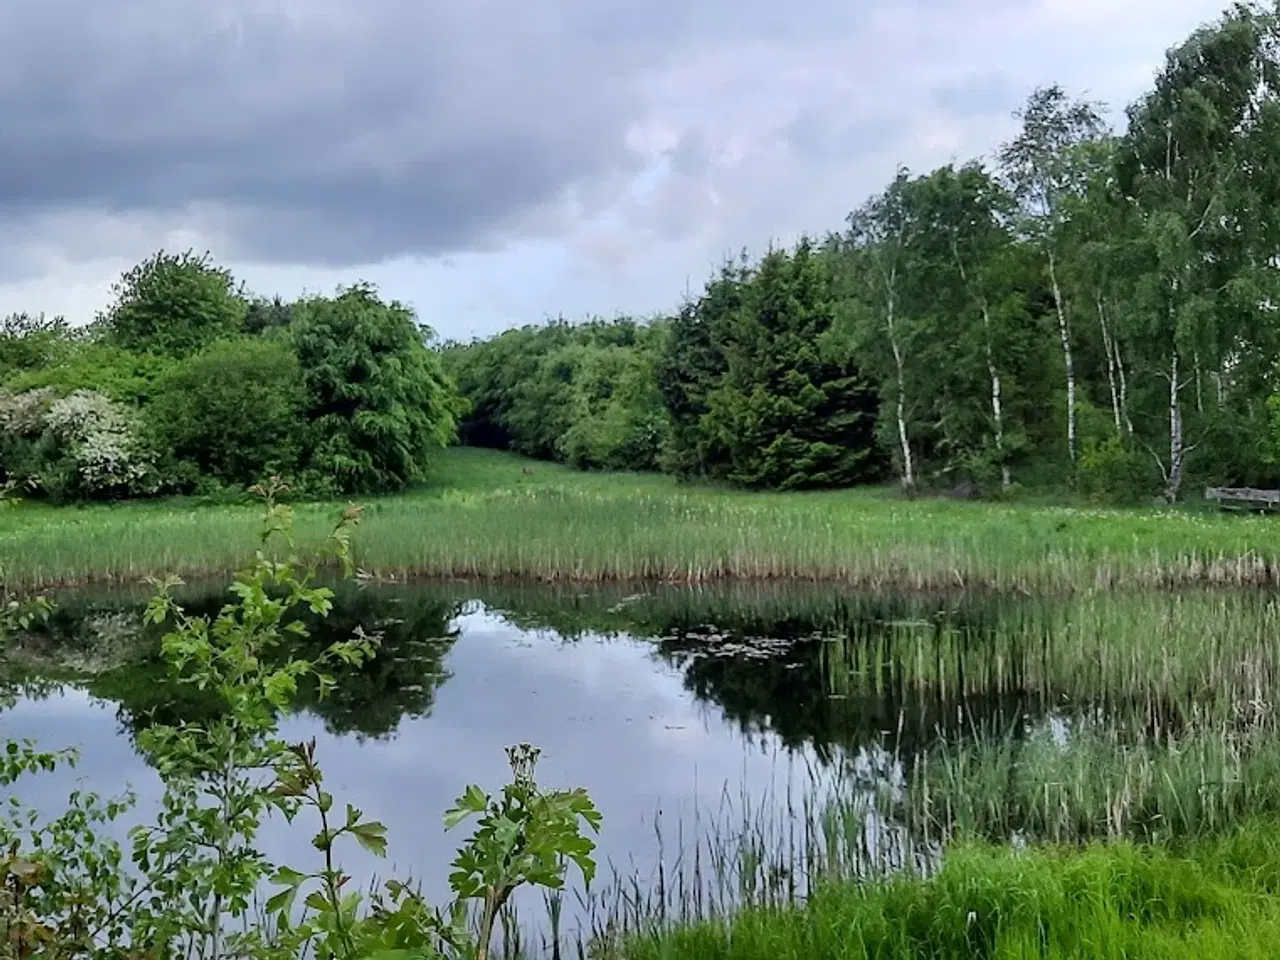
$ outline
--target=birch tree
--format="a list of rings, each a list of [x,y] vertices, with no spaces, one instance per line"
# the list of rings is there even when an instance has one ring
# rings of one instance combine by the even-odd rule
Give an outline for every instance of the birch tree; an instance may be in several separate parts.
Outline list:
[[[1012,212],[1012,200],[980,163],[970,162],[958,170],[949,165],[934,172],[922,183],[924,236],[934,251],[933,268],[953,275],[958,282],[961,294],[960,313],[967,304],[980,321],[977,336],[989,385],[988,396],[993,444],[1004,488],[1012,483],[1007,449],[1004,396],[1005,376],[1004,338],[998,324],[997,309],[1006,295],[1007,271],[1002,271],[1000,261],[1012,241],[1006,225]],[[955,329],[953,335],[967,332]]]
[[[1118,185],[1138,216],[1146,265],[1134,306],[1144,327],[1141,341],[1156,374],[1167,386],[1167,454],[1151,449],[1162,474],[1166,500],[1178,499],[1188,457],[1197,444],[1188,438],[1188,389],[1195,386],[1197,369],[1207,356],[1217,357],[1239,337],[1231,327],[1261,306],[1262,263],[1252,239],[1269,234],[1256,223],[1274,218],[1273,211],[1253,208],[1252,198],[1274,189],[1261,181],[1271,170],[1257,163],[1257,140],[1274,132],[1272,124],[1263,122],[1275,109],[1277,66],[1274,53],[1279,35],[1274,14],[1241,4],[1170,52],[1151,92],[1128,108],[1129,125],[1118,156]],[[1193,394],[1191,410],[1199,412]]]
[[[909,424],[912,402],[909,392],[908,368],[912,346],[910,323],[904,308],[913,281],[912,264],[919,231],[918,218],[911,205],[909,172],[901,167],[892,183],[879,195],[872,198],[848,216],[847,252],[846,263],[856,257],[858,282],[867,285],[855,295],[865,297],[870,309],[858,315],[867,322],[856,323],[860,337],[885,343],[892,358],[892,372],[886,393],[891,395],[901,483],[906,490],[916,489],[918,477]]]
[[[1116,435],[1128,439],[1134,434],[1129,402],[1129,375],[1123,316],[1120,311],[1127,262],[1130,258],[1135,222],[1132,208],[1119,194],[1115,165],[1118,140],[1112,136],[1074,146],[1073,163],[1085,172],[1085,191],[1066,200],[1067,214],[1060,240],[1067,284],[1085,313],[1091,313],[1096,323],[1106,376],[1107,393]]]
[[[999,150],[1000,168],[1021,208],[1020,232],[1027,241],[1038,247],[1047,264],[1065,370],[1067,437],[1068,456],[1074,464],[1076,457],[1076,407],[1077,387],[1069,306],[1061,283],[1059,239],[1069,197],[1079,194],[1083,188],[1082,173],[1072,162],[1071,146],[1102,136],[1104,128],[1096,103],[1070,99],[1057,84],[1036,89],[1024,107],[1014,115],[1022,124],[1021,132]]]

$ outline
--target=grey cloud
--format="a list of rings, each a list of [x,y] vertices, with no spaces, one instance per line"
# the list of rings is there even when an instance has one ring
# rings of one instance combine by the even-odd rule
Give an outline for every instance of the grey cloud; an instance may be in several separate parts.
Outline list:
[[[625,146],[627,128],[644,114],[639,78],[703,43],[799,42],[801,33],[853,27],[858,18],[842,0],[816,0],[808,18],[768,0],[665,0],[641,5],[631,0],[468,0],[463,4],[415,0],[112,0],[6,0],[0,7],[0,213],[12,228],[48,214],[91,208],[125,215],[165,215],[202,202],[223,209],[233,249],[218,252],[242,259],[337,266],[405,254],[432,254],[481,246],[577,187],[628,175],[642,160]]]
[[[158,212],[201,201],[224,204],[232,215],[242,256],[342,263],[410,250],[426,252],[466,245],[513,215],[554,197],[565,184],[629,163],[620,145],[630,106],[626,86],[598,76],[586,96],[576,95],[581,81],[554,53],[555,30],[518,48],[512,36],[491,39],[466,17],[423,14],[428,5],[397,1],[362,7],[368,22],[353,19],[356,4],[317,4],[295,20],[244,0],[221,5],[240,14],[239,22],[223,23],[189,0],[103,4],[87,0],[12,0],[0,9],[0,49],[8,66],[0,86],[0,112],[7,126],[0,147],[0,210],[10,218],[93,205],[111,212]],[[517,12],[496,20],[512,31],[537,27]],[[584,61],[576,69],[589,72],[599,67]]]
[[[902,113],[882,113],[851,122],[827,110],[809,108],[800,111],[786,129],[787,140],[792,148],[815,160],[840,160],[860,155],[869,148],[873,150],[904,135],[910,126],[910,118]]]
[[[936,106],[958,117],[984,117],[996,114],[1007,116],[1020,105],[1029,91],[1025,91],[1005,72],[998,70],[971,73],[956,81],[939,86],[933,92],[933,101]]]

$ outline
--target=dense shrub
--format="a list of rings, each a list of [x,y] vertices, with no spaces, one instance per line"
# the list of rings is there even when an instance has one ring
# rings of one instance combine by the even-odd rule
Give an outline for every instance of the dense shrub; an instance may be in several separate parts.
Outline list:
[[[301,445],[306,394],[298,359],[289,345],[280,341],[244,338],[214,343],[170,370],[156,384],[154,397],[145,412],[151,436],[166,458],[166,471],[182,486],[192,486],[203,476],[236,486],[252,485],[272,473],[289,474],[296,468]]]
[[[431,455],[456,437],[457,399],[438,357],[424,343],[430,332],[419,326],[411,310],[398,302],[383,303],[370,285],[357,285],[331,297],[311,297],[294,304],[289,336],[303,369],[310,424],[304,442],[304,460],[314,482],[326,481],[345,494],[400,489],[421,478]]]
[[[7,386],[15,392],[47,387],[64,396],[79,389],[103,393],[115,401],[132,406],[142,406],[152,398],[156,382],[172,368],[174,361],[164,356],[136,352],[98,341],[76,344],[51,363],[22,372],[9,380]]]
[[[580,468],[644,470],[656,469],[659,452],[667,432],[667,418],[653,367],[666,326],[660,323],[646,324],[623,318],[611,322],[595,321],[574,326],[561,321],[507,331],[489,340],[465,345],[453,344],[441,352],[446,366],[468,406],[458,430],[464,443],[512,450],[531,457],[563,461]]]
[[[569,426],[557,441],[557,448],[566,461],[579,468],[645,470],[654,469],[665,430],[665,416],[653,377],[653,352],[632,347],[590,345],[574,348],[568,415]]]
[[[189,252],[175,255],[160,251],[124,274],[113,289],[115,300],[98,322],[109,343],[131,351],[154,353],[177,358],[188,356],[207,344],[240,332],[249,308],[230,272],[214,265],[208,255],[197,256]]]
[[[56,400],[52,391],[46,389],[0,396],[0,457],[5,479],[55,499],[108,499],[156,492],[157,482],[154,457],[141,437],[134,415],[125,407],[96,391],[79,390]]]
[[[1158,492],[1160,477],[1151,457],[1134,449],[1119,436],[1114,435],[1102,441],[1089,441],[1082,452],[1077,473],[1080,492],[1097,502],[1116,504],[1134,504],[1149,500]]]
[[[0,382],[24,371],[32,370],[52,364],[70,349],[74,335],[65,319],[60,316],[49,318],[43,315],[33,316],[24,312],[6,316],[0,323]]]

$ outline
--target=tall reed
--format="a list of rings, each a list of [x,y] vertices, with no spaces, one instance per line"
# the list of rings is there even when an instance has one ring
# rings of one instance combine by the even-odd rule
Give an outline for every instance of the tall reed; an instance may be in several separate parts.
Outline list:
[[[389,577],[519,578],[576,582],[646,579],[696,584],[725,578],[823,580],[874,589],[994,588],[1007,591],[1280,583],[1275,519],[1220,516],[1181,509],[1125,510],[899,499],[878,490],[767,494],[678,485],[660,476],[580,474],[540,463],[525,475],[520,460],[486,451],[452,450],[433,488],[371,502],[358,547],[358,560],[368,571]],[[12,587],[134,580],[170,569],[187,576],[224,572],[233,565],[256,519],[252,508],[163,502],[56,509],[25,504],[0,516],[0,577]],[[298,533],[318,538],[332,507],[303,504],[298,511]]]

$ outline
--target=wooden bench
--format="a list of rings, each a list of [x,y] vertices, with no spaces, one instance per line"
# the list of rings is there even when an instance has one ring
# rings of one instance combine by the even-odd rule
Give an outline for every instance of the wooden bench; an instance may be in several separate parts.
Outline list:
[[[1205,491],[1205,499],[1217,502],[1219,506],[1225,509],[1270,511],[1280,507],[1280,490],[1249,488],[1222,488],[1208,487]]]

